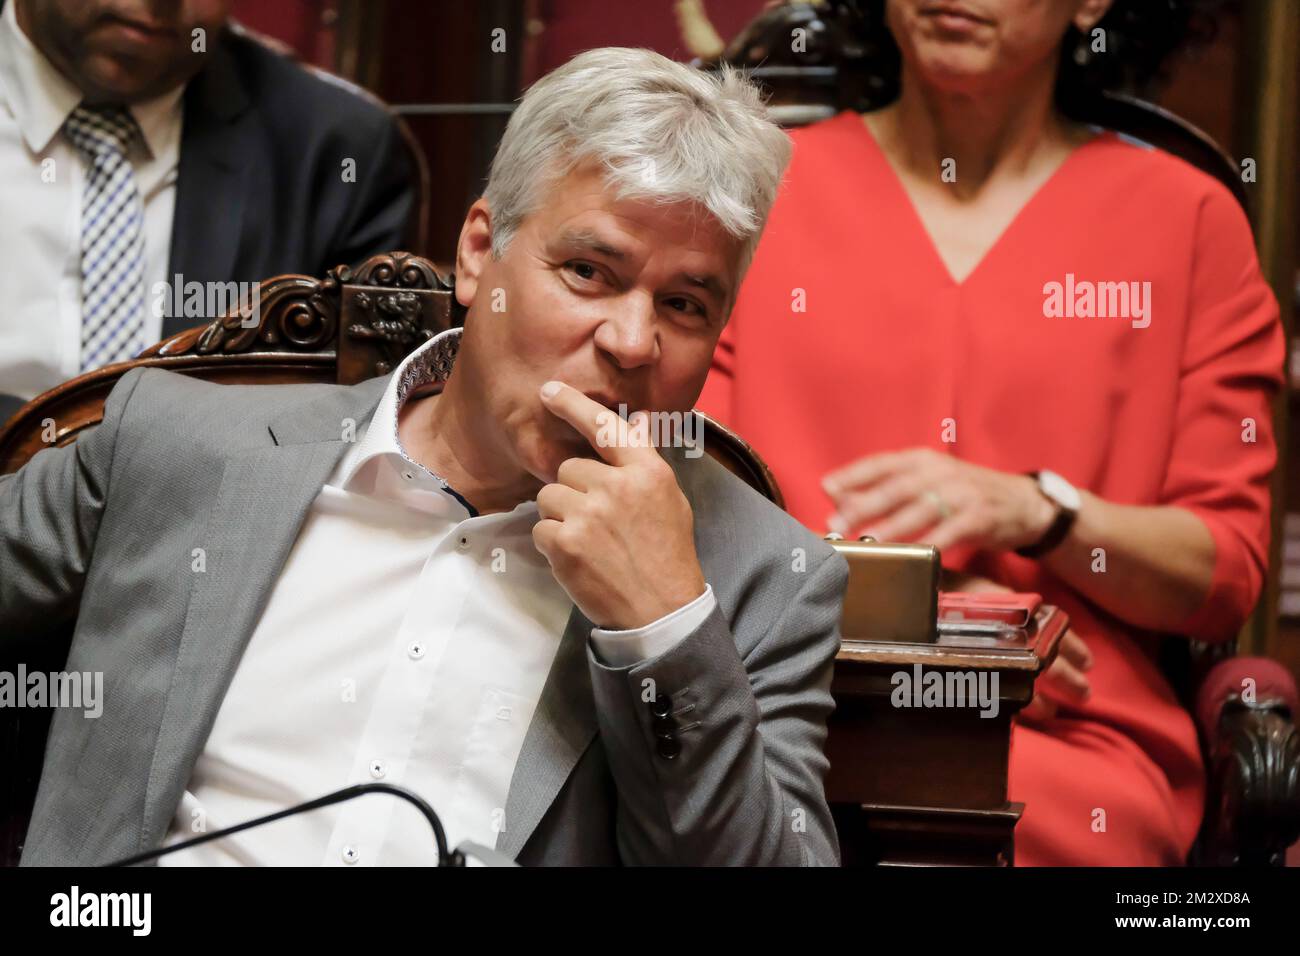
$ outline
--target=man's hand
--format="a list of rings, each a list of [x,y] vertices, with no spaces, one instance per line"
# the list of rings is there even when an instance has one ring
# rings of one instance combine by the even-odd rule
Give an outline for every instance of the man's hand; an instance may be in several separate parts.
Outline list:
[[[651,443],[648,415],[639,411],[627,421],[568,385],[549,381],[540,392],[546,408],[575,428],[604,461],[573,457],[560,464],[556,482],[543,487],[536,498],[541,518],[533,529],[534,544],[547,559],[556,578],[582,612],[598,627],[621,630],[643,627],[695,600],[706,590],[693,539],[693,514],[672,470]]]

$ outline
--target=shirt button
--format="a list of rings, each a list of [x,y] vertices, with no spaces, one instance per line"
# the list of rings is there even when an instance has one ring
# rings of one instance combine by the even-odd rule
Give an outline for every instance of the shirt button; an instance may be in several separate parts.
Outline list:
[[[409,481],[414,479],[415,477],[414,473],[408,469],[401,472],[403,478]]]
[[[350,845],[342,847],[341,857],[344,862],[349,865],[357,863],[360,858],[358,850]]]
[[[417,640],[410,643],[408,647],[408,655],[413,660],[418,660],[424,657],[426,652],[425,645],[421,642]]]
[[[386,764],[381,760],[375,760],[370,763],[369,768],[370,775],[376,780],[381,779],[386,775]]]
[[[468,550],[470,546],[469,537],[461,536],[458,543],[458,548],[462,551]]]

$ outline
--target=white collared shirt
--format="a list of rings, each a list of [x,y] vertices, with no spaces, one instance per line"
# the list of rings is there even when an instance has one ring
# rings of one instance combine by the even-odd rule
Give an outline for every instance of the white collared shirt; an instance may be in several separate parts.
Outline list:
[[[85,172],[82,158],[61,131],[64,121],[83,98],[81,92],[46,59],[17,25],[14,0],[8,0],[0,18],[0,221],[0,392],[29,399],[81,372],[81,211]],[[183,86],[129,109],[142,134],[127,152],[144,205],[145,251],[145,341],[152,344],[161,338],[160,310],[149,307],[155,284],[167,280],[181,137]]]
[[[412,393],[438,378],[434,366],[454,360],[460,329],[432,339],[398,367],[361,438],[342,458],[314,501],[243,656],[165,840],[169,844],[261,816],[357,783],[381,780],[413,789],[435,808],[452,847],[467,839],[490,847],[510,822],[504,815],[511,777],[573,605],[531,540],[538,513],[534,500],[505,513],[478,515],[442,479],[407,457],[397,437],[398,412]],[[430,827],[412,806],[391,796],[368,795],[163,857],[162,864],[417,865],[437,862]],[[605,665],[623,667],[664,652],[701,625],[716,604],[710,587],[703,595],[674,613],[637,631],[592,630],[593,649]]]

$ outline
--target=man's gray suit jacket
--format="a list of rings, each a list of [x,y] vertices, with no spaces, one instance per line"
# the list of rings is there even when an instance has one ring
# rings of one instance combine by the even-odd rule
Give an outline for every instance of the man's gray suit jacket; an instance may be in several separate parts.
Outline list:
[[[224,386],[157,369],[136,369],[123,376],[107,400],[103,422],[68,447],[44,449],[17,473],[0,478],[0,638],[76,624],[67,670],[104,673],[102,716],[92,720],[75,708],[56,712],[22,863],[96,865],[158,846],[163,840],[241,657],[312,502],[346,448],[344,424],[369,420],[388,380],[380,377],[351,387],[324,385]],[[628,667],[604,667],[589,650],[591,623],[574,607],[514,772],[497,849],[525,864],[837,864],[837,842],[824,794],[826,721],[834,705],[829,691],[847,565],[829,546],[712,460],[664,450],[694,511],[696,549],[719,606],[703,624],[666,653]],[[197,548],[204,549],[203,572],[195,571]]]

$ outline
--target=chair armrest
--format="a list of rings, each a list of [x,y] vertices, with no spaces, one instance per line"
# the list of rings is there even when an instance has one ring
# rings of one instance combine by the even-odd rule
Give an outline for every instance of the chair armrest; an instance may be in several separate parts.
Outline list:
[[[1286,849],[1300,838],[1300,740],[1294,720],[1300,709],[1295,681],[1279,663],[1263,658],[1235,657],[1221,661],[1210,670],[1198,689],[1195,712],[1207,753],[1207,813],[1197,853],[1198,862],[1214,865],[1283,865]]]

